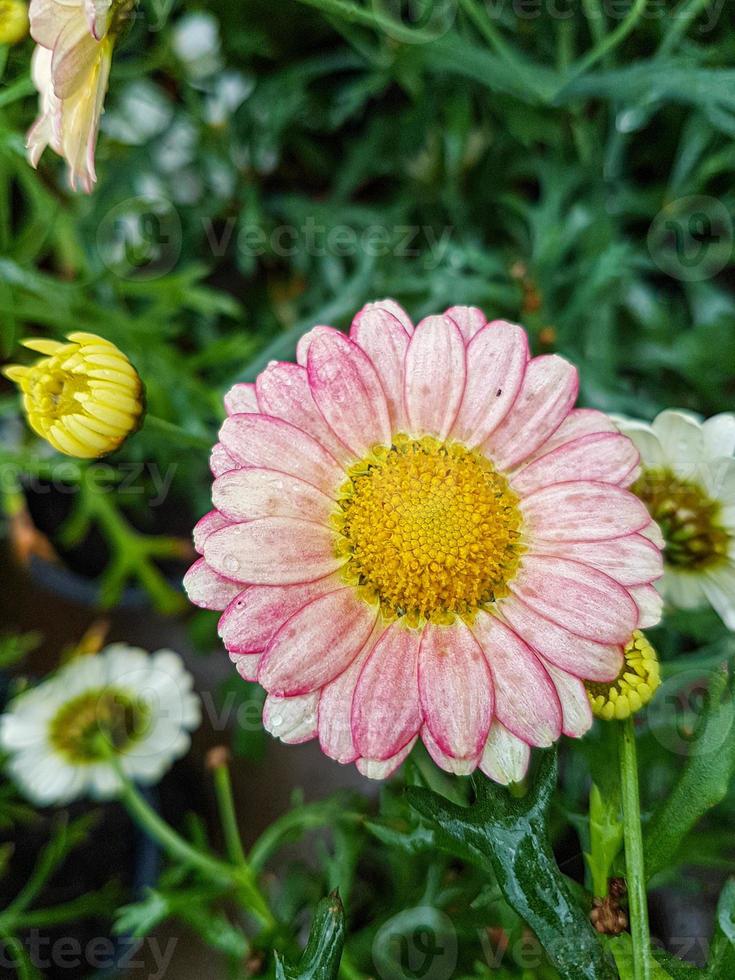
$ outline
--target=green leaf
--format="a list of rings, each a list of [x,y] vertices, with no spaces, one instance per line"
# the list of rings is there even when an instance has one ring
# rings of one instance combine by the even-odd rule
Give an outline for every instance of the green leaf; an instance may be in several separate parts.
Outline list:
[[[291,965],[276,952],[276,980],[337,980],[344,945],[345,931],[344,910],[337,891],[322,900],[317,907],[306,948],[297,965]]]
[[[615,976],[611,960],[600,944],[586,916],[574,902],[569,885],[557,866],[548,838],[547,824],[549,806],[556,782],[557,768],[556,753],[552,751],[543,754],[537,776],[525,797],[518,798],[488,780],[474,779],[476,802],[471,807],[460,807],[425,789],[411,787],[407,789],[410,804],[437,828],[437,842],[440,847],[483,868],[493,871],[507,901],[535,932],[552,962],[567,980],[604,980]]]
[[[138,902],[121,907],[118,911],[113,929],[116,934],[125,934],[138,938],[145,937],[171,914],[170,903],[164,894],[152,888],[147,888],[144,897]]]
[[[698,968],[675,957],[664,950],[654,949],[651,964],[651,980],[691,980],[702,975]],[[624,933],[618,936],[607,939],[606,944],[613,954],[621,980],[636,980],[633,964],[633,953],[632,940],[630,934]]]
[[[592,877],[593,893],[600,898],[607,894],[607,886],[611,868],[623,842],[623,824],[620,818],[620,802],[619,793],[612,796],[603,796],[597,785],[593,783],[590,793],[589,810],[590,853],[584,855]]]
[[[647,827],[644,842],[646,873],[650,877],[667,868],[675,859],[686,836],[706,812],[724,799],[735,769],[735,726],[733,722],[735,707],[733,703],[731,680],[725,668],[712,673],[706,707],[692,740],[689,757],[670,793],[656,810]]]

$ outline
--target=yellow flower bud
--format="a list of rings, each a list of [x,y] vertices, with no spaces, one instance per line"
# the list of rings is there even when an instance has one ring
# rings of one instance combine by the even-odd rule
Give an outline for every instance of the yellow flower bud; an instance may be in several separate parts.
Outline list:
[[[594,715],[604,720],[623,720],[636,712],[649,703],[654,693],[661,683],[658,658],[652,645],[641,631],[636,630],[624,650],[624,662],[618,677],[610,683],[587,682],[586,686],[592,709]]]
[[[0,0],[0,44],[12,45],[20,42],[27,36],[29,29],[29,22],[27,5],[21,0]]]
[[[23,395],[23,407],[29,423],[35,432],[64,454],[79,458],[97,458],[115,451],[131,432],[137,429],[144,407],[142,382],[127,358],[114,344],[94,334],[78,332],[67,335],[67,343],[43,339],[28,339],[22,345],[45,356],[31,366],[11,365],[2,372],[19,387]]]

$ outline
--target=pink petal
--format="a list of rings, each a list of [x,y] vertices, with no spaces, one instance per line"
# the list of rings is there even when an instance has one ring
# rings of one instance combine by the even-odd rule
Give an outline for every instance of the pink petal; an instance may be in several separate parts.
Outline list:
[[[556,689],[562,709],[563,721],[562,728],[563,734],[569,737],[579,738],[587,732],[592,725],[593,717],[589,700],[586,689],[582,681],[578,678],[549,663],[544,665],[552,680]]]
[[[480,752],[469,758],[456,758],[442,751],[440,747],[432,735],[428,725],[424,725],[421,731],[421,738],[432,759],[441,769],[456,775],[470,775],[477,767],[481,757]]]
[[[237,462],[220,443],[216,443],[211,452],[210,457],[210,470],[215,477],[221,476],[225,473],[238,468],[239,464]]]
[[[381,625],[377,622],[373,632],[349,667],[322,689],[319,702],[318,719],[318,729],[320,745],[324,754],[342,764],[353,762],[360,756],[353,742],[351,716],[355,689],[363,667],[376,639],[382,631]]]
[[[215,507],[234,521],[245,521],[272,516],[299,518],[303,520],[328,525],[330,516],[337,506],[335,500],[323,493],[311,484],[277,471],[253,467],[228,472],[214,481],[212,492],[212,500]]]
[[[261,412],[258,402],[255,385],[250,383],[237,383],[224,395],[224,404],[228,416],[239,414],[257,413]]]
[[[272,638],[284,623],[313,599],[342,587],[340,576],[328,576],[305,585],[279,586],[254,586],[241,593],[226,609],[219,621],[218,632],[225,646],[229,651],[244,654],[259,653],[266,649]]]
[[[451,307],[445,311],[443,315],[453,320],[459,329],[466,344],[470,342],[477,332],[481,330],[487,323],[487,319],[483,311],[476,307],[472,306],[463,306],[459,305]],[[495,323],[499,323],[503,321],[495,321]]]
[[[504,727],[499,721],[495,720],[491,727],[483,754],[481,758],[480,768],[489,778],[502,785],[519,782],[525,776],[530,759],[530,748],[528,744],[515,736]]]
[[[663,609],[663,597],[653,585],[642,585],[630,588],[629,592],[639,611],[639,620],[636,628],[643,629],[652,628],[660,622]]]
[[[558,355],[542,355],[531,360],[528,364],[520,391],[512,409],[483,445],[483,451],[502,469],[511,469],[535,452],[559,427],[574,405],[578,391],[578,377],[576,368]]]
[[[524,641],[494,615],[480,612],[472,626],[472,630],[489,663],[495,689],[495,711],[497,717],[513,734],[532,745],[549,746],[561,735],[561,709],[554,685],[538,658]]]
[[[462,404],[453,428],[453,436],[467,445],[473,447],[481,444],[505,418],[515,401],[522,384],[528,360],[528,343],[525,331],[519,326],[501,321],[496,321],[476,333],[467,348],[467,377]]]
[[[574,440],[538,458],[518,471],[511,480],[513,488],[519,493],[528,494],[542,487],[581,479],[620,485],[636,467],[639,460],[639,454],[630,440],[618,433],[593,433]]]
[[[256,385],[260,408],[263,413],[282,419],[296,426],[309,434],[340,462],[344,462],[349,456],[347,448],[340,441],[326,422],[315,402],[311,392],[305,367],[296,364],[277,362],[270,365],[259,375]]]
[[[282,698],[268,694],[263,709],[263,726],[273,736],[288,744],[300,744],[310,740],[316,736],[317,709],[319,697],[318,693],[314,693],[288,698]]]
[[[607,541],[583,542],[565,542],[552,546],[539,545],[536,550],[581,562],[600,570],[622,585],[627,586],[647,584],[661,577],[663,573],[663,564],[661,552],[652,542],[641,534],[630,534]]]
[[[619,430],[608,416],[598,410],[585,408],[574,408],[556,430],[539,448],[528,460],[537,458],[587,435],[606,433],[618,434]]]
[[[391,441],[390,419],[384,393],[378,375],[369,358],[359,346],[341,334],[319,333],[312,341],[308,351],[308,377],[313,396],[324,417],[337,436],[357,456],[364,456],[376,445],[389,445]]]
[[[619,646],[603,645],[576,635],[537,612],[514,597],[500,603],[500,610],[504,618],[518,635],[522,638],[547,661],[583,679],[598,681],[610,681],[617,677],[622,665],[622,654]]]
[[[345,473],[334,458],[315,440],[302,430],[285,421],[268,416],[255,414],[234,415],[225,421],[220,431],[220,440],[226,449],[241,465],[259,467],[277,470],[299,478],[329,493],[345,481]]]
[[[650,516],[641,500],[626,490],[609,484],[580,481],[556,484],[542,488],[522,500],[521,507],[527,525],[526,530],[533,542],[534,551],[543,549],[543,542],[599,541],[606,540],[639,531],[650,522]]]
[[[270,693],[282,696],[292,696],[308,693],[324,686],[347,669],[357,656],[369,637],[377,617],[377,609],[360,600],[353,588],[349,587],[314,599],[288,620],[271,640],[260,665],[258,681]]]
[[[314,327],[300,338],[297,344],[296,355],[297,364],[306,368],[308,359],[308,351],[313,340],[317,337],[322,336],[331,337],[335,335],[344,336],[341,332],[330,326],[319,325]]]
[[[428,625],[424,628],[419,655],[419,690],[422,710],[427,726],[441,751],[455,758],[466,759],[476,757],[482,750],[493,715],[493,682],[482,650],[466,625],[459,620],[450,627]]]
[[[528,555],[523,558],[520,570],[508,585],[515,596],[538,613],[566,628],[571,632],[603,644],[626,643],[638,623],[638,612],[635,604],[626,590],[607,575],[584,564],[559,558],[534,555]]]
[[[230,652],[229,656],[231,661],[235,666],[239,674],[245,681],[254,682],[257,680],[257,674],[262,654],[242,654]]]
[[[231,525],[232,522],[214,508],[201,518],[194,527],[193,532],[193,540],[194,546],[199,554],[203,554],[204,544],[207,538],[214,532]]]
[[[445,440],[450,432],[463,398],[466,370],[465,345],[459,329],[452,320],[441,316],[426,317],[419,323],[409,345],[405,366],[405,402],[407,417],[412,434],[419,436],[429,434]]]
[[[373,309],[360,314],[353,322],[350,334],[351,339],[361,347],[371,360],[381,382],[389,412],[391,428],[393,432],[403,431],[406,427],[403,398],[404,382],[404,362],[409,343],[409,335],[406,330],[394,316],[385,310]]]
[[[200,558],[189,568],[184,577],[183,584],[190,601],[202,608],[213,610],[224,610],[233,599],[243,591],[242,586],[218,574],[209,567],[204,559]]]
[[[376,780],[381,780],[386,779],[393,774],[406,759],[412,750],[417,740],[415,737],[395,755],[388,759],[383,761],[364,758],[357,759],[356,764],[358,771],[365,777]]]
[[[287,585],[312,581],[327,575],[344,564],[345,559],[336,556],[334,550],[335,532],[323,525],[286,517],[270,517],[232,525],[210,535],[204,543],[204,554],[210,566],[221,574],[239,582],[268,585]]]
[[[410,336],[414,331],[414,326],[410,318],[404,309],[392,299],[386,299],[379,301],[366,304],[357,315],[353,323],[358,320],[364,315],[373,311],[384,311],[390,314],[398,320]]]
[[[360,674],[352,704],[352,729],[354,744],[360,755],[375,760],[387,760],[393,756],[414,737],[421,727],[422,718],[418,689],[418,655],[421,633],[395,624],[385,631],[374,647]]]

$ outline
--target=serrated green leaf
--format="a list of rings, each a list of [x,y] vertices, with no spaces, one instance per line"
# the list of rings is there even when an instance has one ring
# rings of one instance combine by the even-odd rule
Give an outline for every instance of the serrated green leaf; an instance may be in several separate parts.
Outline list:
[[[458,806],[427,790],[409,786],[407,792],[410,804],[437,829],[437,844],[453,854],[493,871],[507,901],[535,932],[552,962],[567,980],[606,980],[615,976],[611,959],[601,946],[586,916],[573,899],[569,885],[557,866],[549,841],[547,827],[549,805],[556,783],[557,763],[555,750],[543,754],[537,775],[525,797],[519,799],[487,779],[475,779],[476,802],[470,807]]]
[[[320,902],[316,909],[307,945],[297,965],[291,965],[276,952],[276,980],[337,980],[344,945],[345,931],[344,910],[338,893],[335,892]]]

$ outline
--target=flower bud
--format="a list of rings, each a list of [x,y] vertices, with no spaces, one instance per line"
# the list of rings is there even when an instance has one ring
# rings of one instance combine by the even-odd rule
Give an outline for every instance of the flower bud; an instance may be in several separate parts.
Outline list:
[[[67,336],[68,343],[44,339],[28,339],[22,345],[45,355],[32,366],[11,365],[2,372],[19,387],[23,395],[23,408],[32,429],[60,452],[78,458],[98,458],[117,450],[130,433],[138,428],[144,408],[142,381],[126,356],[112,343],[94,334],[76,332]]]

